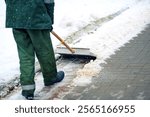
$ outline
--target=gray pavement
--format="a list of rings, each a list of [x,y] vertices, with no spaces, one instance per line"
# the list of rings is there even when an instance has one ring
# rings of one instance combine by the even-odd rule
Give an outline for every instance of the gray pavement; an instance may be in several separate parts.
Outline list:
[[[74,88],[70,93],[66,95],[63,99],[70,99],[91,100],[95,99],[96,100],[149,100],[150,98],[150,25],[148,28],[132,40],[123,47],[122,47],[115,54],[110,57],[110,59],[106,60],[107,64],[103,64],[102,66],[104,67],[103,69],[97,77],[94,77],[92,83],[89,85],[82,87],[79,86]]]

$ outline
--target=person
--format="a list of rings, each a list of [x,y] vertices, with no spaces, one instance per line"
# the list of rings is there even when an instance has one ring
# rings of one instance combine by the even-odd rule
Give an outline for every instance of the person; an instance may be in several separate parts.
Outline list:
[[[49,86],[61,81],[64,79],[64,72],[62,71],[57,72],[57,68],[55,58],[54,52],[50,36],[50,31],[54,30],[53,29],[52,25],[54,24],[54,8],[55,4],[54,0],[6,0],[6,28],[12,28],[13,35],[17,46],[18,53],[20,64],[20,82],[22,89],[22,94],[26,99],[31,100],[29,99],[34,99],[34,95],[35,89],[36,88],[34,79],[35,73],[35,55],[36,55],[41,67],[42,75],[43,73],[44,84],[45,86]]]

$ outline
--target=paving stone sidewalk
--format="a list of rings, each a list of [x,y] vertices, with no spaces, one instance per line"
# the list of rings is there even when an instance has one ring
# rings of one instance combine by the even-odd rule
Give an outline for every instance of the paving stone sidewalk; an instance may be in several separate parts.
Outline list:
[[[63,99],[70,99],[91,100],[141,100],[149,100],[150,98],[150,25],[148,28],[132,40],[123,47],[121,47],[119,51],[116,52],[116,54],[112,55],[111,58],[106,61],[108,63],[103,65],[103,69],[100,73],[98,77],[93,78],[92,84],[89,85],[84,87],[77,87],[70,93],[66,95]]]

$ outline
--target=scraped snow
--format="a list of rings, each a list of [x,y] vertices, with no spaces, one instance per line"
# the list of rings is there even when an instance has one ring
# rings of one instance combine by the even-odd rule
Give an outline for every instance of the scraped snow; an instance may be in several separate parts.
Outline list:
[[[92,79],[92,77],[97,75],[101,69],[100,64],[99,66],[100,61],[99,63],[96,59],[96,61],[90,61],[90,63],[86,64],[83,69],[79,69],[76,74],[77,74],[77,77],[73,80],[75,87],[76,85],[83,86],[91,83]]]

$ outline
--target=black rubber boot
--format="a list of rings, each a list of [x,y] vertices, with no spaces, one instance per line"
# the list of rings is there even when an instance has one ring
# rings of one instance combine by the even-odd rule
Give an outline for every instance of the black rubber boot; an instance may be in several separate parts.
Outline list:
[[[62,81],[63,80],[65,75],[63,71],[59,71],[58,73],[57,71],[57,76],[55,80],[53,80],[49,83],[45,83],[45,86],[49,86]]]
[[[33,100],[34,98],[34,94],[29,91],[25,90],[22,91],[22,96],[23,96],[28,100]]]

